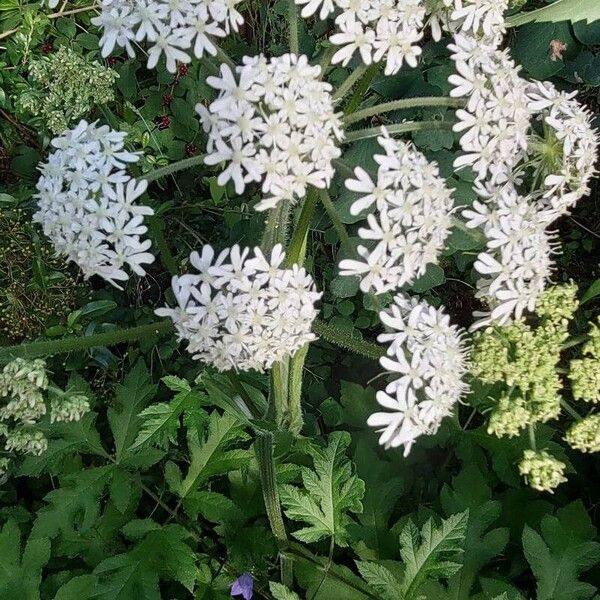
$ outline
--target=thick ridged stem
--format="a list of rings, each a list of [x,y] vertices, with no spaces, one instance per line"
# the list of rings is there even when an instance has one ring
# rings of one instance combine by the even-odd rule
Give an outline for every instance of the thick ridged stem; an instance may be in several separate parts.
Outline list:
[[[54,340],[27,343],[11,346],[0,347],[0,364],[4,364],[16,358],[23,358],[30,359],[58,354],[84,350],[94,347],[110,346],[126,342],[130,342],[155,337],[172,333],[175,329],[170,321],[165,320],[135,327],[85,336],[71,337]]]

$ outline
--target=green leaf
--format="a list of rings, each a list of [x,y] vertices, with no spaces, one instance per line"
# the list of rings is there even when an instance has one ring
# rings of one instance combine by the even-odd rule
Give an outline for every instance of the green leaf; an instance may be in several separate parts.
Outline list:
[[[130,450],[136,450],[143,446],[157,446],[166,449],[169,444],[176,444],[176,437],[181,415],[189,409],[196,408],[201,402],[203,397],[200,393],[188,389],[179,393],[168,403],[160,403],[152,404],[141,412],[139,416],[143,421],[136,439]]]
[[[537,600],[586,600],[592,597],[597,589],[593,585],[579,581],[579,576],[600,562],[600,543],[588,540],[588,534],[574,527],[568,520],[569,515],[562,513],[559,517],[547,515],[542,519],[541,525],[542,535],[526,525],[523,532],[523,546],[525,555],[537,580]]]
[[[583,295],[580,304],[582,305],[599,296],[600,296],[600,279],[597,279],[590,285]]]
[[[361,561],[357,561],[356,564],[361,575],[365,580],[378,594],[381,600],[402,600],[404,597],[404,590],[399,581],[385,566],[374,562]]]
[[[186,542],[190,535],[182,526],[171,524],[151,531],[129,552],[107,558],[98,565],[94,572],[100,578],[95,597],[99,600],[160,600],[159,579],[180,582],[188,591],[193,591],[196,573],[196,555]]]
[[[222,494],[211,491],[203,490],[189,494],[184,503],[184,507],[189,517],[195,519],[200,515],[205,519],[215,523],[231,523],[244,520],[243,514],[239,507],[229,498]]]
[[[84,470],[64,477],[59,488],[52,491],[43,498],[47,504],[38,511],[32,530],[32,538],[47,537],[53,539],[60,534],[67,535],[77,532],[86,532],[93,527],[100,513],[100,499],[112,476],[113,465],[107,465]]]
[[[274,600],[301,600],[299,596],[294,592],[290,590],[285,586],[279,583],[270,581],[269,584],[269,588]]]
[[[143,409],[154,395],[157,387],[152,384],[149,373],[143,361],[139,360],[133,368],[126,376],[122,384],[117,385],[113,407],[108,409],[107,414],[110,426],[114,437],[116,462],[119,463],[128,457],[129,450],[135,440],[143,420],[139,415]]]
[[[75,577],[61,586],[53,600],[93,600],[96,596],[97,579],[95,575],[83,575]]]
[[[50,559],[50,541],[46,538],[30,538],[21,553],[21,537],[18,525],[14,520],[9,520],[0,531],[0,598],[20,600],[39,600],[40,596],[39,587],[42,580],[42,569]]]
[[[409,521],[400,534],[400,553],[406,568],[402,584],[405,592],[406,599],[418,598],[418,592],[420,587],[426,579],[447,579],[456,573],[461,567],[458,557],[462,554],[468,522],[468,510],[443,520],[441,526],[435,526],[431,517],[419,531],[412,521]]]
[[[243,428],[235,417],[228,413],[221,415],[214,410],[209,417],[206,436],[201,436],[195,431],[188,431],[188,446],[190,454],[190,463],[186,476],[182,479],[171,470],[172,477],[170,482],[174,492],[178,494],[181,498],[185,498],[212,477],[230,472],[241,468],[247,465],[253,455],[250,450],[230,447],[248,439]]]
[[[364,483],[354,472],[353,464],[345,457],[345,452],[350,443],[350,435],[345,432],[335,432],[330,435],[327,447],[323,449],[312,445],[306,447],[313,460],[314,470],[307,467],[302,467],[302,479],[304,487],[300,488],[290,485],[283,485],[280,489],[281,502],[285,508],[286,515],[293,520],[305,522],[309,525],[293,533],[294,537],[304,542],[315,542],[331,536],[338,545],[345,546],[349,541],[348,526],[354,522],[348,513],[360,513],[363,509],[361,501],[365,488]]]
[[[600,19],[600,4],[595,0],[559,0],[549,6],[543,7],[533,11],[517,14],[507,18],[506,23],[509,27],[519,26],[531,22],[549,22],[570,21],[574,23],[585,20],[587,24]]]
[[[410,288],[414,292],[420,294],[425,292],[444,283],[445,281],[445,277],[444,270],[438,265],[431,263],[427,265],[425,273],[414,282]]]

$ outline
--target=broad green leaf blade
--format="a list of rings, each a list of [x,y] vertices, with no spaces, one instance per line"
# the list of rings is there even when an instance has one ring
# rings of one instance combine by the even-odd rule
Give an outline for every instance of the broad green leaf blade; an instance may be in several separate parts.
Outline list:
[[[301,600],[299,596],[294,592],[290,590],[285,586],[279,583],[275,582],[269,582],[269,588],[274,600]]]
[[[374,562],[364,561],[356,561],[357,567],[361,575],[365,580],[377,593],[381,600],[402,600],[404,597],[404,591],[400,583],[388,569],[384,566]]]
[[[190,453],[190,464],[186,476],[177,483],[175,479],[171,479],[175,485],[174,492],[184,499],[212,477],[236,470],[248,464],[253,454],[250,450],[233,446],[249,439],[237,418],[228,413],[220,414],[215,410],[209,417],[207,432],[205,436],[199,436],[196,431],[188,431],[188,445]]]
[[[303,489],[288,485],[281,486],[281,500],[288,518],[306,523],[310,526],[293,533],[294,537],[306,542],[314,542],[327,537],[333,537],[336,543],[343,546],[348,544],[349,538],[348,526],[354,522],[348,513],[361,513],[363,508],[361,501],[364,494],[365,486],[363,481],[357,477],[352,464],[345,456],[345,452],[350,443],[350,435],[345,432],[334,432],[329,437],[329,444],[324,448],[311,445],[306,448],[313,459],[314,470],[306,467],[302,468]]]
[[[432,519],[427,520],[420,532],[411,520],[400,533],[400,552],[406,568],[402,585],[407,600],[418,598],[418,592],[420,587],[426,579],[447,579],[457,572],[462,565],[457,559],[462,553],[468,522],[469,511],[465,511],[444,519],[439,527],[435,526]]]
[[[512,27],[518,26],[532,22],[552,22],[569,21],[576,23],[584,20],[589,23],[600,19],[600,2],[597,0],[558,0],[557,2],[530,12],[520,13],[507,18],[506,22],[507,26]]]
[[[121,462],[126,456],[138,433],[142,420],[139,415],[154,395],[157,387],[152,384],[150,375],[143,361],[139,360],[133,368],[126,376],[123,383],[117,386],[115,396],[114,406],[108,409],[107,413],[115,444],[115,456],[117,463]]]
[[[50,541],[46,538],[30,539],[25,546],[21,556],[21,535],[17,523],[11,519],[5,524],[0,532],[0,599],[39,600],[40,596],[39,588],[42,578],[42,569],[50,559]]]

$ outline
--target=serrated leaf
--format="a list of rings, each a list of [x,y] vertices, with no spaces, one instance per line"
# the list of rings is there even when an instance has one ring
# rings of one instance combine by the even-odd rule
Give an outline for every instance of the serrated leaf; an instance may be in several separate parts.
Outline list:
[[[195,431],[188,431],[188,446],[190,454],[190,463],[186,476],[178,481],[176,474],[171,480],[175,486],[173,490],[183,499],[196,490],[213,476],[224,474],[241,468],[249,463],[252,453],[247,449],[231,447],[248,438],[237,418],[228,413],[221,415],[215,410],[209,417],[206,435],[201,436]]]
[[[191,592],[194,586],[196,571],[196,555],[186,542],[190,534],[181,526],[172,524],[151,531],[128,552],[107,558],[98,565],[94,572],[100,578],[95,597],[99,600],[160,600],[159,579],[177,581]]]
[[[116,386],[114,405],[107,412],[109,423],[114,437],[116,462],[119,463],[127,457],[129,449],[137,436],[142,420],[139,415],[154,395],[157,387],[152,383],[149,373],[143,361],[139,360],[126,376],[122,384]]]
[[[84,470],[64,477],[59,488],[46,495],[44,499],[47,504],[38,511],[31,534],[33,538],[47,537],[52,539],[61,534],[69,534],[75,531],[84,532],[94,526],[100,512],[100,498],[111,479],[114,466],[109,465]]]
[[[537,580],[537,600],[586,600],[592,597],[596,589],[594,585],[579,581],[579,576],[600,562],[600,544],[594,541],[582,540],[570,527],[566,527],[554,516],[546,515],[541,522],[543,536],[528,526],[523,529],[523,547],[525,555]]]
[[[570,21],[574,23],[585,20],[587,24],[600,19],[600,4],[595,0],[560,0],[548,6],[543,7],[536,10],[517,14],[507,18],[506,25],[510,27],[518,26],[532,22],[551,22]]]
[[[213,491],[201,490],[201,491],[190,493],[184,503],[184,507],[189,517],[195,519],[200,515],[205,519],[215,523],[230,523],[244,520],[243,514],[239,507],[229,498],[222,494]]]
[[[356,561],[357,567],[361,575],[368,585],[374,589],[382,600],[402,600],[404,597],[404,590],[400,583],[386,567],[378,563],[366,561]]]
[[[360,513],[363,507],[361,501],[365,490],[364,482],[356,475],[352,464],[346,457],[345,452],[350,443],[350,435],[345,432],[335,432],[329,435],[328,445],[324,448],[311,445],[306,448],[313,460],[314,470],[306,467],[302,467],[302,479],[304,487],[300,488],[290,485],[283,485],[280,489],[281,501],[285,508],[285,513],[290,519],[307,523],[309,526],[294,532],[294,537],[305,542],[315,542],[331,536],[338,545],[346,546],[349,541],[348,526],[354,522],[348,513]]]
[[[400,553],[406,568],[402,585],[407,600],[418,597],[418,590],[426,579],[448,579],[462,567],[457,558],[462,554],[468,522],[468,510],[443,520],[440,526],[435,526],[431,518],[425,523],[420,532],[413,522],[409,521],[400,534]]]
[[[42,569],[50,559],[50,541],[46,538],[30,538],[21,552],[21,535],[17,523],[13,520],[9,520],[0,531],[0,598],[24,600],[39,600],[40,596],[39,588],[42,578]]]
[[[130,449],[135,451],[143,446],[153,445],[166,449],[169,444],[175,444],[181,416],[188,408],[201,403],[202,395],[189,389],[180,392],[168,403],[157,403],[149,406],[141,412],[139,416],[142,420],[137,438]]]
[[[301,600],[299,596],[288,588],[282,584],[275,582],[269,582],[269,587],[271,594],[275,600]]]

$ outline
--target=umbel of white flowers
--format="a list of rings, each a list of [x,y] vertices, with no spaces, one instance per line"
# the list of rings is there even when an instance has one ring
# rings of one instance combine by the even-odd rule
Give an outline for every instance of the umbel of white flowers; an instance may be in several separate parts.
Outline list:
[[[332,162],[342,154],[335,142],[342,139],[341,120],[334,110],[330,85],[319,80],[321,69],[308,63],[307,56],[285,55],[267,60],[264,56],[244,57],[242,65],[236,67],[234,72],[225,64],[221,65],[219,77],[209,77],[206,82],[220,92],[208,108],[199,103],[196,108],[208,137],[206,164],[213,165],[224,162],[226,166],[217,179],[220,185],[233,181],[236,193],[241,194],[249,182],[262,182],[263,199],[256,207],[257,211],[275,207],[279,201],[303,198],[309,185],[322,189],[328,188],[334,173]]]
[[[340,274],[344,276],[361,276],[360,289],[365,292],[373,291],[377,294],[395,290],[406,284],[410,284],[426,270],[428,264],[437,263],[450,231],[453,202],[451,192],[439,172],[437,164],[429,161],[411,145],[391,138],[384,126],[378,141],[385,153],[373,155],[378,165],[376,183],[362,167],[355,168],[356,179],[346,179],[345,184],[348,189],[362,195],[351,205],[350,214],[357,215],[370,210],[367,218],[369,227],[360,228],[358,232],[361,238],[374,246],[370,247],[359,245],[357,251],[362,260],[347,259],[340,261]]]
[[[368,424],[376,428],[381,434],[379,442],[387,448],[404,447],[404,456],[408,454],[418,436],[436,434],[444,417],[450,415],[466,389],[462,379],[467,369],[467,354],[460,329],[449,322],[449,318],[442,309],[436,309],[424,301],[397,294],[393,303],[387,310],[380,312],[381,321],[390,331],[377,337],[379,342],[388,343],[387,355],[380,359],[381,364],[388,372],[399,375],[384,390],[377,393],[377,402],[388,411],[373,413],[368,420]]]
[[[130,57],[135,57],[134,45],[145,40],[149,43],[147,69],[153,69],[160,58],[164,54],[167,70],[175,74],[178,63],[189,63],[193,56],[200,58],[206,53],[214,56],[218,53],[213,39],[225,37],[232,30],[237,31],[244,19],[236,7],[243,0],[144,0],[140,1],[122,0],[100,0],[100,15],[91,19],[92,23],[104,30],[100,42],[102,57],[110,56],[116,46],[124,48]],[[59,0],[49,0],[50,7],[56,6]]]
[[[154,257],[149,251],[151,241],[142,239],[148,228],[143,224],[144,216],[153,215],[153,210],[146,206],[135,204],[135,200],[146,191],[147,182],[133,180],[124,170],[128,164],[138,161],[140,155],[127,151],[124,147],[125,133],[112,130],[107,126],[99,126],[82,121],[72,130],[68,130],[52,140],[51,144],[55,149],[40,167],[41,176],[37,183],[37,211],[33,216],[34,221],[40,223],[57,252],[78,265],[86,278],[97,274],[117,287],[129,277],[124,268],[126,264],[137,275],[146,275],[142,265],[154,262]]]
[[[336,46],[342,46],[332,57],[332,64],[341,63],[346,66],[357,53],[365,65],[385,61],[385,75],[396,74],[404,63],[415,68],[422,50],[418,43],[422,40],[426,24],[430,26],[433,39],[439,42],[443,30],[450,32],[463,31],[473,34],[494,35],[504,22],[503,13],[507,6],[507,0],[296,0],[296,4],[303,6],[301,13],[306,19],[317,13],[320,19],[324,20],[335,13],[335,31],[328,40]]]
[[[211,245],[203,246],[201,253],[193,252],[190,256],[190,262],[197,272],[172,278],[172,287],[178,306],[174,308],[161,308],[156,310],[157,315],[171,317],[180,338],[188,340],[188,350],[195,358],[212,365],[221,372],[232,369],[243,371],[251,370],[264,371],[316,338],[310,329],[318,312],[314,305],[322,295],[316,291],[312,277],[301,267],[294,265],[288,269],[282,267],[285,257],[282,247],[279,243],[272,250],[270,256],[265,256],[259,248],[241,248],[235,245],[216,255]]]
[[[489,305],[489,310],[475,313],[478,319],[472,328],[483,327],[491,323],[505,324],[534,308],[552,272],[552,257],[556,244],[547,227],[557,218],[568,212],[589,190],[589,182],[595,172],[598,141],[591,124],[591,114],[574,100],[575,94],[560,92],[549,82],[530,82],[519,76],[519,69],[507,52],[497,49],[501,39],[499,28],[494,36],[476,37],[460,34],[449,47],[458,72],[449,78],[454,87],[450,95],[467,99],[466,107],[457,111],[458,122],[453,129],[461,134],[460,144],[464,154],[455,160],[457,170],[469,165],[476,173],[474,188],[480,199],[464,214],[468,227],[481,229],[487,240],[487,250],[479,255],[474,267],[481,276],[477,284],[477,295]]]

